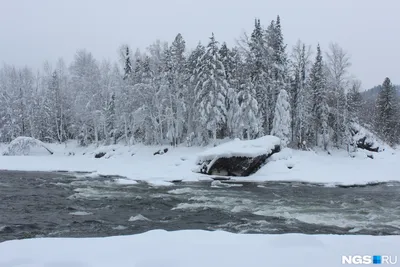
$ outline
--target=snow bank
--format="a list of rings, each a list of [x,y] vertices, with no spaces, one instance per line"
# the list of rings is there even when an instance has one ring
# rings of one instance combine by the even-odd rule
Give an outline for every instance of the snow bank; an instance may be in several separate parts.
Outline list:
[[[94,266],[99,267],[122,266],[149,267],[219,267],[223,266],[236,267],[250,266],[255,267],[275,266],[284,267],[335,267],[342,266],[342,256],[361,255],[380,255],[399,256],[400,236],[352,236],[291,234],[277,235],[245,234],[235,234],[219,231],[211,232],[196,230],[169,232],[161,230],[156,230],[132,236],[123,236],[103,238],[89,238],[81,239],[65,238],[43,239],[17,240],[0,243],[0,266],[5,267],[23,266],[36,267],[84,267]]]
[[[225,143],[221,145],[208,149],[198,154],[197,162],[198,164],[205,161],[210,161],[217,158],[242,157],[256,157],[265,154],[270,154],[275,147],[280,145],[280,139],[277,137],[268,135],[257,139],[251,140],[244,140],[236,139],[230,142]]]
[[[187,181],[210,180],[210,176],[192,172],[196,166],[197,155],[207,151],[207,147],[169,147],[169,152],[161,156],[153,156],[154,151],[160,150],[161,146],[149,146],[137,145],[129,147],[121,145],[113,147],[114,157],[95,159],[92,152],[97,148],[93,146],[85,148],[79,147],[74,142],[66,144],[46,144],[55,154],[44,156],[15,156],[11,157],[5,156],[0,156],[0,169],[7,170],[38,171],[55,171],[60,170],[71,171],[94,172],[94,178],[100,175],[117,175],[121,176],[117,182],[127,184],[136,180],[143,180],[158,186],[171,185],[170,181],[179,180]],[[372,182],[400,181],[399,169],[400,155],[396,150],[386,149],[382,152],[374,154],[374,160],[361,155],[352,158],[346,151],[332,149],[330,155],[322,151],[299,151],[286,148],[268,158],[268,163],[251,176],[247,177],[231,177],[231,180],[256,181],[256,182],[276,180],[283,181],[299,181],[332,184],[364,184]],[[0,145],[1,151],[7,147]],[[71,152],[74,156],[67,156]]]
[[[377,137],[377,136],[367,129],[356,123],[352,123],[351,127],[353,144],[354,143],[355,143],[362,148],[367,148],[374,151],[379,152],[383,151],[385,148],[389,148],[389,146],[384,142]]]
[[[44,143],[39,140],[35,139],[31,137],[26,137],[20,136],[22,137],[18,137],[11,142],[3,153],[3,155],[10,156],[16,156],[25,155],[23,156],[32,155],[39,155],[43,154],[47,155],[49,154],[53,154],[53,153]]]

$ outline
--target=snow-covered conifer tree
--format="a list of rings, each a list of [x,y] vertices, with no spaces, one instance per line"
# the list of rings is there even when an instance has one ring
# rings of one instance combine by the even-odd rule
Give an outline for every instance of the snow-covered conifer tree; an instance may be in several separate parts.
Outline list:
[[[127,46],[123,49],[125,50],[123,55],[124,63],[124,74],[123,78],[124,80],[129,78],[132,72],[132,68],[131,59],[130,51],[128,46]]]
[[[323,63],[321,50],[319,44],[317,47],[317,53],[314,64],[311,69],[309,85],[311,96],[311,128],[309,134],[310,140],[315,146],[322,145],[326,150],[327,148],[329,139],[328,136],[328,117],[329,109],[327,104],[326,87],[326,75],[325,68]],[[321,142],[319,141],[321,138]]]
[[[269,52],[265,38],[265,31],[263,30],[259,19],[255,19],[255,26],[248,44],[249,48],[249,51],[247,59],[251,80],[256,92],[256,98],[258,105],[258,119],[261,127],[259,129],[259,135],[268,134],[270,131],[270,125],[269,98],[271,94],[269,83],[268,71],[269,57]]]
[[[347,94],[347,102],[348,114],[349,120],[355,122],[359,122],[361,108],[363,103],[363,100],[360,92],[361,82],[362,81],[357,80],[353,80],[350,88]]]
[[[385,78],[380,91],[377,98],[376,103],[376,113],[375,118],[376,128],[383,138],[392,145],[398,142],[397,129],[399,122],[399,105],[397,97],[395,88],[392,84],[389,78]]]
[[[205,52],[205,47],[199,42],[195,49],[190,53],[185,66],[185,73],[187,77],[185,80],[187,88],[186,93],[184,97],[187,110],[187,115],[186,113],[187,121],[187,136],[192,139],[199,139],[198,142],[201,143],[203,138],[199,136],[202,131],[200,121],[199,123],[200,117],[199,112],[196,100],[197,84],[198,86],[200,76],[199,76],[201,64],[201,60]]]
[[[225,105],[228,85],[225,78],[225,71],[218,52],[218,43],[215,39],[214,34],[211,35],[210,41],[202,58],[200,63],[199,80],[196,90],[196,97],[200,114],[201,122],[204,128],[210,132],[214,142],[217,138],[217,134],[221,129],[221,124],[226,122],[226,107]]]
[[[185,55],[185,42],[181,34],[178,34],[175,38],[170,48],[165,51],[165,64],[164,75],[166,75],[167,83],[166,87],[167,111],[167,115],[168,124],[167,134],[170,141],[173,145],[177,145],[182,142],[184,128],[186,122],[185,117],[186,107],[184,98],[186,94],[187,87],[185,83],[186,76],[185,71],[186,60]]]
[[[287,61],[286,46],[284,43],[282,30],[281,25],[280,18],[278,15],[276,21],[272,21],[266,32],[266,39],[267,45],[270,51],[268,69],[269,77],[269,82],[268,84],[270,88],[269,90],[270,96],[268,100],[269,114],[269,128],[271,128],[275,111],[275,107],[278,95],[282,89],[287,89],[289,84],[288,83],[288,66]]]

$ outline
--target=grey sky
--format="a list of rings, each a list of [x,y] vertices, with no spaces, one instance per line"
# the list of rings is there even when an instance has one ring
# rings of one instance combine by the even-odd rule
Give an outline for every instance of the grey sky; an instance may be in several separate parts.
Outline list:
[[[60,56],[70,63],[77,49],[84,48],[93,53],[97,59],[117,59],[117,50],[120,45],[126,43],[133,47],[143,49],[157,39],[170,42],[179,31],[185,39],[189,48],[193,48],[199,40],[206,42],[212,31],[218,40],[233,45],[243,31],[251,32],[255,17],[260,17],[262,24],[266,25],[279,14],[281,18],[285,42],[291,47],[299,39],[315,48],[318,41],[325,50],[330,42],[337,42],[350,54],[352,63],[351,72],[363,81],[363,88],[368,88],[381,83],[386,76],[390,77],[393,83],[400,83],[400,71],[398,66],[400,62],[400,2],[396,0],[274,0],[195,0],[144,0],[140,1],[116,0],[0,0],[0,62],[24,66],[40,67],[45,60],[55,62]]]

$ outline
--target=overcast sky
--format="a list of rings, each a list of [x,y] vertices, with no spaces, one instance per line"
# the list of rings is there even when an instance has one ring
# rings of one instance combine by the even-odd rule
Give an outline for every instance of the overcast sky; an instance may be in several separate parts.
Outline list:
[[[261,19],[262,24],[266,25],[279,14],[281,19],[285,41],[289,48],[299,39],[315,48],[318,41],[325,50],[331,42],[336,42],[351,54],[351,72],[361,80],[365,89],[381,83],[387,75],[395,83],[400,83],[400,0],[274,0],[167,0],[41,0],[0,0],[0,62],[21,66],[26,65],[36,68],[41,67],[45,59],[54,62],[61,56],[70,64],[77,49],[84,48],[93,53],[96,58],[116,60],[118,47],[126,42],[130,47],[143,49],[157,39],[171,42],[177,33],[181,33],[186,41],[188,48],[193,48],[199,40],[205,43],[213,31],[218,41],[234,45],[236,40],[244,31],[251,32],[256,17]]]

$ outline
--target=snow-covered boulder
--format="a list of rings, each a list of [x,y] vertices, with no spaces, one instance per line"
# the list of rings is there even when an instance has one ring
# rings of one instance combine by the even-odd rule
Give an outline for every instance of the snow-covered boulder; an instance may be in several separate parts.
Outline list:
[[[94,155],[95,158],[105,158],[107,159],[112,157],[119,153],[117,153],[117,151],[119,147],[116,145],[110,145],[108,146],[100,146],[95,149],[95,150],[88,153],[90,155]]]
[[[384,146],[384,142],[382,141],[371,132],[365,128],[356,123],[353,123],[350,128],[350,129],[352,136],[353,143],[359,148],[374,152],[378,152],[382,151]]]
[[[163,148],[165,149],[161,149],[153,153],[153,155],[162,155],[168,152],[168,148]]]
[[[25,156],[30,155],[53,154],[53,151],[52,151],[42,142],[41,141],[31,137],[26,137],[20,136],[22,137],[18,137],[11,142],[10,143],[7,148],[3,153],[3,155],[8,156],[18,156],[23,155]]]
[[[95,154],[95,158],[101,158],[106,155],[106,152],[99,152]]]
[[[232,176],[249,176],[258,170],[265,162],[268,157],[275,153],[280,151],[281,140],[277,137],[273,136],[266,136],[253,140],[248,140],[244,141],[237,139],[207,150],[199,154],[198,155],[196,163],[200,167],[195,171],[209,175]]]

